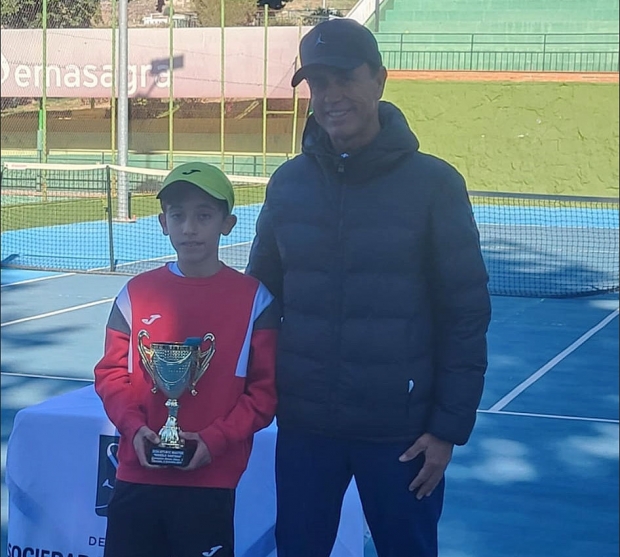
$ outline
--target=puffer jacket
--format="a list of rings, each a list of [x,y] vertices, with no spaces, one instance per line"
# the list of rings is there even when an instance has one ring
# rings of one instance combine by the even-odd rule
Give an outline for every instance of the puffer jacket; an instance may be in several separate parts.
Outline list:
[[[418,151],[419,144],[399,109],[383,101],[379,108],[381,131],[371,144],[351,156],[336,154],[323,130],[311,116],[304,131],[303,154],[283,164],[272,176],[258,221],[247,272],[262,281],[280,301],[283,313],[277,360],[278,426],[342,438],[383,441],[412,440],[426,431],[454,444],[464,444],[472,431],[487,365],[486,335],[491,313],[487,286],[488,278],[480,250],[479,236],[462,176],[446,162]]]

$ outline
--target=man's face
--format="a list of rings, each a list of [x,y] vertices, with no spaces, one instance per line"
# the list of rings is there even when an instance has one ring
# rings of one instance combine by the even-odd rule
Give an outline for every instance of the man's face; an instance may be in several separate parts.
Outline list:
[[[170,240],[178,255],[178,260],[183,269],[199,274],[202,269],[206,266],[212,265],[218,259],[218,248],[220,236],[229,234],[236,222],[236,217],[224,213],[218,202],[195,186],[187,185],[179,185],[165,205],[165,209],[159,218],[164,234],[169,236]]]
[[[352,70],[342,70],[326,66],[318,66],[308,69],[307,80],[311,93],[312,108],[317,122],[328,134],[335,149],[340,152],[349,152],[360,148],[368,144],[380,130],[378,114],[378,105],[383,93],[386,77],[386,68],[381,68],[374,74],[366,63]]]

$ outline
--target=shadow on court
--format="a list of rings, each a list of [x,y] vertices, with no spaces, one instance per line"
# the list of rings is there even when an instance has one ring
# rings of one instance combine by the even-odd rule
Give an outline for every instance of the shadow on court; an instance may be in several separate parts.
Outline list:
[[[560,355],[618,308],[618,297],[609,295],[575,299],[493,298],[493,319],[489,333],[489,368],[476,428],[468,445],[456,448],[447,476],[446,500],[440,527],[440,557],[584,557],[616,557],[618,550],[618,396],[618,316],[559,359]],[[7,493],[4,481],[6,447],[15,415],[20,409],[88,384],[94,362],[100,357],[103,346],[103,331],[111,303],[101,303],[114,296],[128,277],[76,275],[2,288],[2,323],[37,316],[35,320],[2,327],[2,553],[6,547]],[[494,405],[554,359],[558,361],[544,374],[498,411],[489,412]],[[371,542],[367,546],[366,557],[376,557]],[[23,374],[47,375],[34,379]]]

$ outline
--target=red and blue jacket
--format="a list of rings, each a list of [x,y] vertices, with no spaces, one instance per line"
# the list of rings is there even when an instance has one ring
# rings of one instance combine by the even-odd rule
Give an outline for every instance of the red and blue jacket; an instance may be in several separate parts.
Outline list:
[[[274,374],[277,330],[281,319],[273,297],[259,281],[225,266],[213,276],[202,278],[179,277],[168,265],[139,275],[131,279],[116,298],[107,323],[104,355],[95,368],[95,388],[103,402],[106,413],[121,435],[118,457],[117,479],[129,482],[163,485],[235,488],[247,465],[254,433],[270,424],[277,409]],[[212,463],[188,473],[174,468],[148,469],[141,466],[133,448],[133,437],[144,424],[157,433],[167,419],[166,396],[160,391],[152,393],[153,381],[145,368],[138,349],[138,334],[145,330],[149,338],[143,342],[183,342],[190,337],[204,338],[208,333],[213,334],[215,351],[205,373],[196,385],[197,396],[185,391],[179,398],[178,422],[182,431],[199,433],[211,453]]]

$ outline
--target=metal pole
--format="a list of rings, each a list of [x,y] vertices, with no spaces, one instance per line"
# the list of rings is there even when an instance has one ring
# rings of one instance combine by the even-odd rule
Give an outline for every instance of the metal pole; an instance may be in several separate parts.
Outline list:
[[[48,4],[47,0],[43,0],[42,9],[42,85],[40,113],[39,132],[40,136],[39,141],[41,152],[41,162],[47,163],[47,35],[48,13]]]
[[[374,17],[375,20],[374,25],[374,30],[376,33],[379,32],[380,16],[380,0],[375,0],[375,4]]]
[[[297,141],[297,130],[298,108],[299,104],[298,99],[297,88],[293,88],[293,112],[292,133],[292,137],[291,154],[294,155],[296,154]],[[302,34],[302,23],[299,19],[298,35],[298,39],[296,44],[299,44]],[[298,62],[299,58],[296,56],[294,66],[294,72],[296,72],[298,68]]]
[[[106,168],[106,186],[107,206],[106,208],[108,228],[109,253],[110,269],[111,273],[115,271],[115,261],[113,235],[113,218],[112,195],[112,189],[111,170],[108,165]]]
[[[267,3],[264,6],[264,50],[263,73],[263,96],[262,127],[262,175],[267,176],[266,168],[267,160],[267,90],[268,68],[268,25],[269,7]]]
[[[112,68],[111,87],[111,99],[110,104],[111,116],[111,159],[113,164],[116,164],[117,160],[116,143],[116,105],[117,107],[116,98],[116,53],[117,31],[117,0],[112,0],[111,5],[112,48],[112,57],[111,64]]]
[[[173,157],[174,150],[173,146],[174,120],[174,102],[173,79],[174,49],[174,22],[173,18],[174,12],[173,2],[170,2],[169,9],[169,86],[168,121],[168,140],[169,148],[168,167],[170,170],[173,166]]]
[[[220,80],[221,80],[220,103],[220,138],[221,160],[220,164],[222,172],[225,168],[225,143],[224,139],[225,129],[225,0],[220,0],[220,13],[221,35],[221,60],[220,58],[221,71]]]
[[[39,133],[38,141],[41,152],[40,161],[47,164],[47,40],[48,6],[47,0],[43,0],[42,10],[42,84],[41,101],[39,115]],[[43,200],[47,202],[47,193],[46,174],[44,170],[41,174],[41,187]]]
[[[118,20],[119,26],[119,68],[118,113],[118,164],[123,167],[127,167],[128,149],[128,17],[127,12],[128,4],[128,0],[118,0],[119,14]],[[119,171],[118,176],[118,211],[117,218],[120,220],[129,220],[128,207],[128,191],[127,178],[124,171]]]

